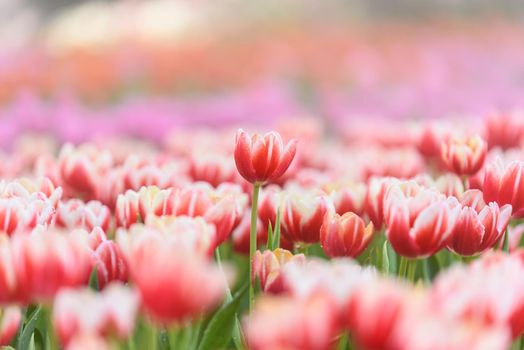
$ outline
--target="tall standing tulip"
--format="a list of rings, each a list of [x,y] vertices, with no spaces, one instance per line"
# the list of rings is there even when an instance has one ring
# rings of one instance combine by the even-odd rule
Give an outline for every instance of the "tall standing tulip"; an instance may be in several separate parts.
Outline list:
[[[487,150],[487,143],[479,136],[475,136],[467,139],[452,138],[444,142],[441,149],[441,159],[448,169],[459,175],[473,175],[481,169],[485,161]]]
[[[524,161],[513,161],[506,165],[498,157],[494,162],[490,163],[486,166],[483,187],[484,200],[487,202],[495,201],[501,206],[507,204],[511,204],[512,208],[512,213],[514,217],[520,217],[524,216]]]
[[[289,167],[296,153],[297,147],[297,140],[292,140],[285,147],[280,135],[276,132],[271,132],[264,135],[255,134],[251,136],[241,129],[239,129],[236,135],[236,143],[234,152],[234,156],[237,169],[241,176],[253,185],[250,237],[250,275],[252,275],[252,264],[254,255],[257,248],[256,239],[257,209],[260,186],[266,182],[276,180],[282,176]],[[253,310],[254,292],[253,283],[250,283],[249,296],[249,310]]]
[[[327,256],[332,257],[341,257],[346,256],[355,258],[367,247],[373,236],[373,225],[371,222],[366,226],[363,220],[358,216],[350,211],[341,216],[339,214],[327,213],[324,218],[320,231],[320,239],[322,247]]]

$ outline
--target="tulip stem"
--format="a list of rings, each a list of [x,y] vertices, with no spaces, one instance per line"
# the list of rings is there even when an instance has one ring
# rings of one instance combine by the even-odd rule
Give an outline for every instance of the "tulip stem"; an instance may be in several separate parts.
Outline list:
[[[398,277],[403,278],[406,276],[406,272],[408,260],[404,256],[400,256],[400,261],[398,273]]]
[[[251,277],[253,272],[253,258],[255,254],[257,247],[257,215],[258,199],[260,187],[260,183],[256,182],[255,181],[253,189],[252,204],[251,214],[250,237],[250,243],[249,266],[249,278],[250,282],[249,295],[249,312],[251,313],[253,309],[254,299],[254,288],[253,281]]]
[[[417,260],[415,259],[409,259],[407,262],[407,279],[411,282],[415,282],[415,278],[417,267]]]

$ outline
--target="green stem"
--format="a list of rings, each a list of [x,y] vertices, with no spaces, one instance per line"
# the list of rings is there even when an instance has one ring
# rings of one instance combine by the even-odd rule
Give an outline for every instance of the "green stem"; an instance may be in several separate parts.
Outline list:
[[[417,260],[415,259],[409,259],[407,263],[407,279],[412,282],[415,282],[415,278],[417,266]]]
[[[250,237],[250,244],[249,267],[249,278],[250,282],[249,295],[249,312],[251,313],[253,309],[254,301],[254,287],[252,278],[253,260],[257,247],[256,227],[257,221],[257,215],[258,199],[260,187],[260,183],[255,182],[253,187],[252,206],[251,214]]]
[[[407,267],[408,259],[403,256],[401,256],[400,259],[400,263],[398,273],[398,277],[403,278],[406,276],[406,271]]]
[[[506,231],[504,235],[504,237],[502,249],[505,252],[509,252],[509,239],[508,234],[509,232],[507,228]]]
[[[59,347],[52,320],[52,310],[46,307],[42,310],[44,310],[44,314],[46,325],[46,337],[47,337],[46,341],[48,345],[48,349],[53,350],[57,350],[60,348]]]

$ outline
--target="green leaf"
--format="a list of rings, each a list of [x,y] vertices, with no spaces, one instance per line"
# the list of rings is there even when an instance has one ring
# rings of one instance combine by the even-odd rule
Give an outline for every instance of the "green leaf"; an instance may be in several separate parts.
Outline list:
[[[96,267],[94,267],[90,275],[89,282],[89,287],[94,290],[97,291],[99,290],[98,276]]]
[[[42,312],[42,308],[43,307],[39,306],[31,313],[22,331],[16,347],[18,349],[28,349],[30,346],[34,331],[36,326],[39,319],[43,317]]]
[[[268,229],[268,236],[267,240],[266,249],[271,250],[272,250],[273,246],[273,232],[271,222],[269,222]]]
[[[280,234],[281,230],[280,225],[280,207],[277,212],[277,214],[275,224],[273,241],[272,250],[274,250],[280,247]]]
[[[426,283],[431,283],[431,282],[438,273],[439,271],[439,262],[435,254],[423,260],[423,276]]]
[[[398,270],[398,257],[395,251],[389,242],[388,241],[387,247],[389,263],[389,270],[390,274],[396,275]]]
[[[242,289],[238,291],[231,301],[224,303],[218,311],[213,316],[205,330],[198,348],[200,350],[212,350],[225,349],[232,338],[233,331],[235,325],[237,312],[242,298],[247,290],[247,283]]]
[[[388,243],[387,239],[384,243],[382,250],[382,258],[381,265],[382,270],[385,274],[389,274],[390,272],[390,265],[388,253]]]

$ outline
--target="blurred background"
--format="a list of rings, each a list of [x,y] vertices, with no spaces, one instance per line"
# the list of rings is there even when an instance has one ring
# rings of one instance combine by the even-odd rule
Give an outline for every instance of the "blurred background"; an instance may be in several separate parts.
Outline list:
[[[81,142],[106,135],[124,135],[160,141],[170,129],[202,126],[223,127],[272,124],[284,118],[316,117],[332,131],[341,130],[352,121],[372,118],[416,121],[440,118],[481,118],[494,111],[511,111],[524,105],[524,2],[505,0],[390,0],[335,1],[293,0],[138,1],[0,0],[0,145],[7,148],[18,135],[30,131],[50,133],[63,141]]]

